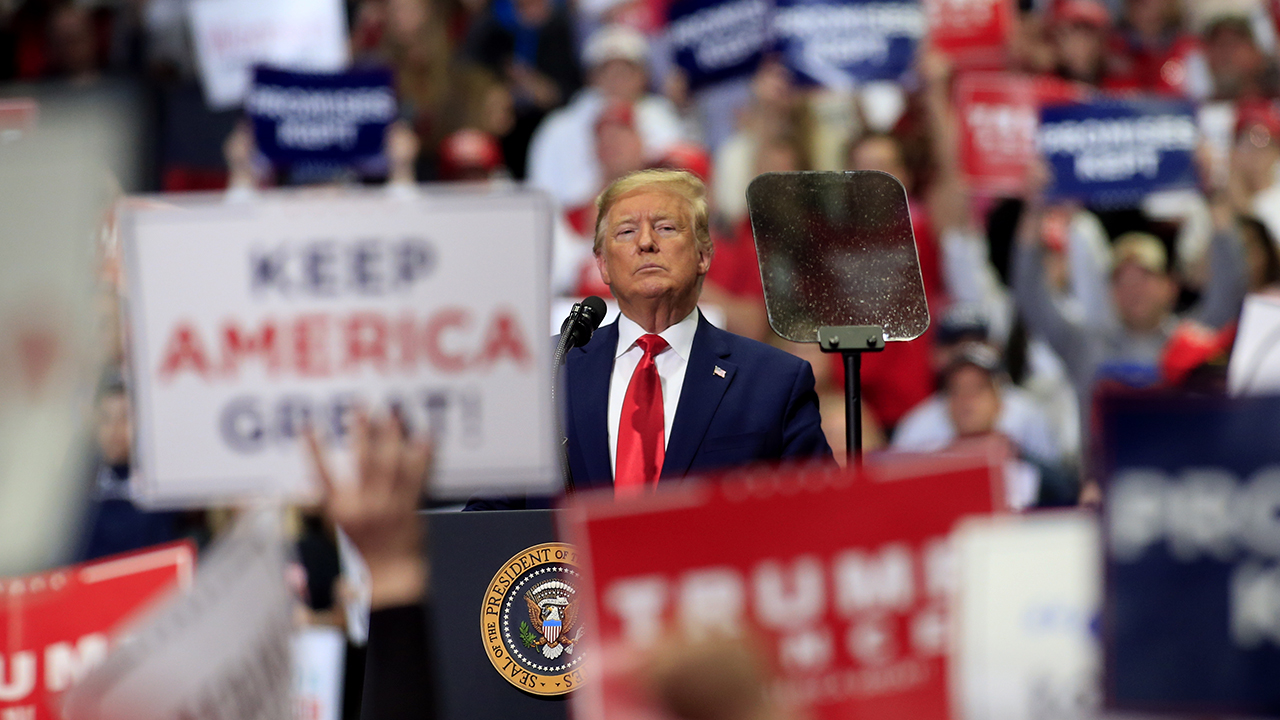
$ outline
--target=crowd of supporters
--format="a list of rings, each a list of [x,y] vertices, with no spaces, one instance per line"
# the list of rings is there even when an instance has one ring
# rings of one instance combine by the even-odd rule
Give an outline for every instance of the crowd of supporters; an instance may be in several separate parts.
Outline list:
[[[779,340],[769,328],[745,195],[747,184],[763,171],[882,170],[905,185],[932,324],[924,337],[865,357],[863,375],[868,450],[932,451],[979,436],[1001,435],[1012,449],[1010,499],[1017,506],[1073,503],[1090,482],[1091,417],[1098,394],[1162,386],[1221,392],[1236,318],[1245,292],[1274,292],[1280,285],[1280,66],[1277,62],[1277,4],[1268,0],[1048,0],[1018,3],[1004,70],[1070,82],[1081,97],[1146,96],[1185,98],[1228,114],[1234,143],[1198,152],[1199,190],[1149,197],[1137,206],[1119,209],[1048,201],[1046,168],[1036,163],[1023,187],[1001,198],[971,192],[961,165],[953,89],[961,72],[924,38],[912,68],[901,80],[849,90],[802,83],[780,59],[766,54],[749,77],[692,91],[664,36],[667,0],[347,0],[351,55],[356,65],[392,68],[402,116],[388,134],[386,175],[394,182],[475,181],[523,183],[547,192],[557,204],[552,289],[561,296],[607,295],[593,263],[594,197],[608,182],[639,168],[662,166],[689,169],[710,186],[716,253],[702,298],[733,332],[784,346],[814,363],[827,433],[839,456],[844,444],[843,376],[838,357]],[[216,112],[203,107],[184,0],[0,0],[0,88],[35,83],[84,87],[124,77],[148,89],[148,125],[161,134],[147,160],[148,189],[166,191],[265,187],[303,182],[262,162],[237,111]],[[127,450],[109,426],[125,422],[119,381],[107,381],[102,396],[103,499],[111,502],[113,480],[127,475]]]

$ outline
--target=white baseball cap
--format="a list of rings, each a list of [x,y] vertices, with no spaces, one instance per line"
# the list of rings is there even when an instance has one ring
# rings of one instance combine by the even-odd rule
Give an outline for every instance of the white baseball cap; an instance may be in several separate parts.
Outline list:
[[[610,60],[620,59],[631,61],[642,66],[646,64],[649,52],[649,43],[640,31],[625,25],[608,25],[595,32],[588,40],[582,54],[584,65],[589,68],[594,68]]]

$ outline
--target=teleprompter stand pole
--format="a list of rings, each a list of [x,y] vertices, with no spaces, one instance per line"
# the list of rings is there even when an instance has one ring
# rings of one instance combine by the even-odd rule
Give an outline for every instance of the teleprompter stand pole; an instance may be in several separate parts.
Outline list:
[[[848,464],[855,467],[862,467],[862,397],[860,376],[861,354],[865,352],[879,352],[885,348],[884,331],[880,326],[824,326],[818,329],[819,346],[823,352],[839,352],[843,355],[845,378],[846,448]]]

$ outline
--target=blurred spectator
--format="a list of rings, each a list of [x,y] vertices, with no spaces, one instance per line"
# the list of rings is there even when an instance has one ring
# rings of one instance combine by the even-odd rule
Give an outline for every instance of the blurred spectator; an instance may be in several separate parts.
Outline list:
[[[1064,361],[1083,407],[1087,407],[1094,383],[1104,377],[1139,386],[1153,385],[1158,379],[1157,362],[1178,321],[1172,312],[1178,293],[1166,247],[1157,237],[1146,233],[1128,233],[1117,239],[1113,248],[1109,290],[1111,308],[1105,321],[1070,316],[1055,302],[1043,268],[1044,243],[1039,233],[1041,218],[1037,188],[1033,190],[1019,230],[1018,245],[1015,252],[1014,289],[1019,309],[1030,330],[1042,335]],[[1218,328],[1236,317],[1244,292],[1244,263],[1238,237],[1228,228],[1218,228],[1210,249],[1210,278],[1201,299],[1191,315],[1209,328]]]
[[[123,381],[117,371],[111,371],[104,380],[96,401],[95,420],[96,460],[89,490],[90,498],[79,560],[86,560],[138,549],[180,538],[179,517],[176,513],[142,511],[133,503],[134,489],[131,482],[131,464],[132,428],[130,418],[130,401]]]
[[[442,0],[364,0],[357,12],[353,43],[357,61],[389,65],[394,70],[396,86],[404,115],[410,119],[417,134],[433,146],[443,134],[442,114],[447,95],[453,48],[448,32],[448,17]]]
[[[532,135],[547,113],[565,103],[581,87],[581,78],[573,21],[567,6],[559,0],[493,0],[485,14],[476,19],[466,38],[466,55],[510,82],[516,104],[516,127],[504,138],[504,154],[515,178],[524,178],[526,174],[525,160]]]
[[[609,289],[600,278],[592,248],[594,240],[597,212],[593,195],[587,202],[565,209],[562,216],[564,226],[571,232],[565,233],[557,232],[553,266],[553,289],[560,294],[578,296],[595,295],[611,297]],[[607,107],[600,113],[594,126],[592,148],[603,179],[598,192],[618,178],[646,167],[643,143],[638,130],[633,106],[626,103],[616,103]]]
[[[938,262],[937,243],[926,207],[918,199],[916,179],[908,166],[901,141],[893,133],[865,133],[850,144],[848,155],[848,170],[877,170],[895,176],[907,190],[913,233],[915,237],[926,295],[932,311],[937,312],[944,304],[945,295]]]
[[[1056,74],[1062,78],[1109,90],[1127,89],[1128,83],[1117,77],[1107,52],[1111,18],[1105,6],[1097,0],[1066,0],[1057,4],[1051,15],[1050,37]]]
[[[1239,104],[1234,146],[1232,153],[1229,186],[1233,205],[1238,212],[1254,215],[1266,225],[1273,237],[1280,237],[1280,108],[1272,101],[1253,101]]]
[[[514,97],[510,85],[487,68],[469,63],[463,63],[455,67],[451,74],[453,79],[447,111],[448,125],[451,131],[466,128],[476,129],[498,139],[505,137],[511,133],[516,123]]]
[[[715,253],[711,268],[707,275],[703,296],[709,302],[720,305],[726,312],[726,330],[765,342],[769,341],[772,335],[768,325],[761,274],[753,232],[749,218],[744,215],[731,225],[728,233],[714,233]],[[795,172],[809,169],[804,149],[795,137],[776,136],[762,141],[755,154],[752,178],[764,173],[775,172]]]
[[[112,14],[107,8],[94,8],[68,0],[29,0],[16,9],[8,23],[12,47],[11,74],[14,79],[27,80],[60,77],[79,82],[91,80],[106,66],[110,43]]]
[[[1076,483],[1060,466],[1061,458],[1050,437],[1048,422],[1033,403],[1026,403],[1012,392],[997,351],[984,344],[968,344],[959,349],[943,373],[937,398],[914,415],[912,432],[904,441],[895,437],[893,449],[926,452],[940,450],[957,443],[999,436],[1011,443],[1011,459],[1006,462],[1004,477],[1006,500],[1011,508],[1019,510],[1036,505],[1066,505],[1075,503]]]
[[[1128,80],[1136,90],[1203,99],[1209,92],[1209,80],[1198,38],[1186,30],[1180,0],[1125,0],[1122,24],[1112,37],[1111,48],[1117,73]]]
[[[1253,293],[1265,292],[1274,293],[1280,289],[1280,249],[1265,224],[1255,218],[1245,216],[1239,219],[1239,231],[1244,244],[1245,261],[1248,275],[1248,292]]]
[[[532,186],[546,191],[564,207],[576,207],[591,201],[604,184],[604,171],[589,142],[600,114],[607,108],[617,105],[631,105],[635,124],[642,142],[645,160],[655,160],[681,139],[679,118],[669,100],[648,92],[647,60],[649,52],[648,42],[637,30],[620,26],[610,26],[600,30],[589,39],[583,53],[583,61],[589,72],[589,86],[573,98],[569,105],[549,115],[533,137],[528,154],[528,180]]]
[[[1243,98],[1276,97],[1280,92],[1280,70],[1274,57],[1269,57],[1259,45],[1250,20],[1247,16],[1227,14],[1215,17],[1207,23],[1202,33],[1206,60],[1212,83],[1211,98],[1219,100],[1239,100]]]
[[[791,144],[797,154],[795,170],[814,169],[810,152],[812,128],[811,116],[792,80],[790,72],[780,61],[769,60],[761,64],[751,81],[751,99],[739,115],[737,131],[722,143],[715,151],[715,168],[716,184],[714,188],[717,213],[728,225],[735,225],[746,217],[746,188],[757,174],[763,145],[778,148],[779,143]]]
[[[1064,449],[1055,435],[1050,421],[1033,396],[1009,382],[997,349],[981,342],[966,341],[948,345],[947,361],[941,372],[941,389],[906,415],[900,423],[892,439],[892,446],[895,450],[926,452],[944,449],[957,439],[997,431],[1008,437],[1023,454],[1047,464],[1055,464],[1064,460]],[[966,332],[959,337],[973,337]]]

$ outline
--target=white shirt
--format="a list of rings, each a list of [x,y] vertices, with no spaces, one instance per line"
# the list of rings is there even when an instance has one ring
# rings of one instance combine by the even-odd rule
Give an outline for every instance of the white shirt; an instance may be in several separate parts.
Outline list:
[[[1041,461],[1050,463],[1059,461],[1063,455],[1062,445],[1054,436],[1047,416],[1029,393],[1017,387],[1007,386],[1001,391],[1001,408],[996,423],[998,430],[1007,436],[1025,453]],[[949,414],[945,397],[940,393],[936,393],[909,411],[899,423],[891,443],[893,449],[912,452],[933,452],[945,448],[956,439],[956,431]]]
[[[670,346],[655,357],[655,364],[661,383],[664,417],[664,449],[669,439],[699,318],[699,312],[696,307],[685,319],[658,334]],[[645,353],[636,340],[647,332],[623,314],[618,316],[618,343],[610,382],[607,419],[611,468],[616,473],[617,439],[624,399],[633,374]]]
[[[593,200],[603,184],[600,164],[595,154],[594,127],[599,115],[606,107],[606,101],[599,91],[589,87],[580,92],[565,106],[550,113],[539,125],[532,137],[529,148],[527,182],[530,186],[544,190],[563,207],[571,208]],[[666,97],[649,93],[634,103],[635,125],[643,144],[645,158],[659,158],[683,138],[679,113]]]

